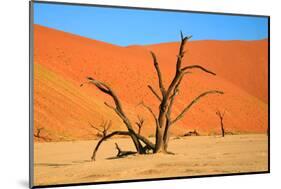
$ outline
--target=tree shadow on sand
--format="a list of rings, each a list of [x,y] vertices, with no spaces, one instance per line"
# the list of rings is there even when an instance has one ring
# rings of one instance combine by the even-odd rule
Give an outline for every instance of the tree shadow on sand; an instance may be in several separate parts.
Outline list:
[[[66,164],[52,163],[37,163],[33,164],[36,166],[40,166],[55,167],[60,167],[69,166],[73,164]]]

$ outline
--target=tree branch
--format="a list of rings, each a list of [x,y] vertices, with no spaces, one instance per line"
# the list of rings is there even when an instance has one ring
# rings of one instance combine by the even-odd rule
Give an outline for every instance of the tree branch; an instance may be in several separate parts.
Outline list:
[[[95,161],[95,158],[98,150],[101,144],[108,139],[116,135],[125,136],[130,136],[133,134],[127,131],[115,131],[107,135],[100,139],[96,146],[95,146],[91,159]],[[150,148],[150,149],[154,149],[155,147],[155,145],[149,141],[149,140],[142,136],[137,134],[136,136],[137,136],[139,140],[140,140]]]
[[[164,140],[166,147],[168,144],[167,145],[169,138],[168,134],[169,136],[169,131],[171,123],[171,115],[172,109],[176,95],[177,96],[179,92],[179,86],[183,78],[183,77],[187,72],[182,74],[181,75],[178,82],[175,87],[173,93],[170,98],[170,103],[169,101],[168,109],[166,113],[166,123],[164,133]]]
[[[150,107],[148,106],[142,101],[143,102],[141,102],[137,105],[141,105],[145,107],[151,114],[156,121],[157,117],[156,116]]]
[[[138,121],[134,123],[137,125],[138,129],[138,134],[142,133],[141,132],[141,128],[142,129],[144,123],[144,119],[142,118],[138,115],[137,118],[138,116]]]
[[[175,87],[173,91],[173,93],[170,98],[170,102],[168,106],[167,114],[166,115],[169,122],[170,122],[170,117],[172,109],[172,108],[174,101],[174,100],[176,96],[179,92],[179,85],[180,85],[183,78],[184,74],[181,74],[181,75],[176,85],[175,86]]]
[[[116,135],[131,136],[131,133],[127,131],[115,131],[109,134],[110,135],[105,136],[99,140],[99,141],[95,147],[95,148],[92,155],[91,159],[95,161],[96,154],[99,148],[103,141],[104,141]]]
[[[99,89],[106,94],[110,96],[111,96],[114,101],[115,105],[115,107],[112,106],[106,103],[104,104],[106,105],[110,108],[113,109],[122,120],[127,128],[133,141],[138,153],[143,153],[143,149],[140,142],[137,137],[137,133],[134,130],[132,124],[129,119],[126,115],[122,108],[121,102],[120,101],[116,94],[115,94],[109,86],[102,82],[96,80],[90,77],[87,77],[88,82],[91,84],[93,84]]]
[[[159,128],[159,125],[158,120],[152,109],[148,106],[142,101],[143,102],[141,102],[138,104],[143,106],[150,112],[154,119],[156,124],[156,127]]]
[[[152,87],[153,86],[148,85],[148,87],[157,98],[160,102],[162,99],[161,98],[157,93]]]
[[[115,110],[117,109],[115,107],[111,105],[106,102],[103,103],[107,106],[107,107],[112,109]]]
[[[215,90],[211,90],[213,91],[208,91],[203,93],[198,96],[193,100],[192,100],[190,104],[184,108],[184,110],[171,122],[171,126],[173,124],[182,118],[183,118],[184,115],[192,106],[193,105],[197,102],[198,102],[199,99],[209,94],[224,94],[224,92]]]
[[[156,68],[158,78],[159,86],[160,90],[162,94],[162,96],[164,95],[166,91],[163,84],[162,76],[159,66],[157,59],[155,54],[151,51],[150,53],[151,53],[153,59],[155,70]]]
[[[216,75],[214,72],[210,71],[199,65],[190,65],[192,66],[187,66],[181,69],[183,71],[190,70],[191,69],[195,69],[193,68],[197,69],[200,69],[205,72],[213,75]]]
[[[180,45],[179,51],[177,56],[176,71],[175,75],[167,90],[166,94],[169,98],[171,92],[175,89],[174,88],[177,84],[182,76],[190,72],[183,72],[185,71],[181,69],[182,59],[184,56],[184,49],[186,42],[193,36],[183,37],[182,31],[181,33],[181,40],[182,38]]]
[[[193,36],[188,36],[184,37],[181,31],[181,41],[178,56],[177,54],[178,59],[177,57],[176,70],[179,71],[180,71],[182,60],[183,57],[185,52],[184,53],[184,49],[185,43]]]
[[[223,113],[222,114],[220,110],[217,110],[216,114],[222,119],[223,119],[225,113],[225,109]]]
[[[130,151],[122,151],[120,147],[119,147],[117,143],[115,143],[116,148],[118,152],[117,153],[117,157],[120,158],[130,155],[136,154],[136,152]]]
[[[90,77],[87,77],[89,83],[93,84],[99,89],[106,94],[110,96],[111,96],[114,101],[116,107],[114,107],[110,105],[105,102],[105,105],[114,110],[123,121],[128,129],[128,130],[134,132],[132,133],[136,134],[132,127],[132,125],[129,120],[125,113],[124,112],[120,101],[118,97],[117,96],[108,85],[102,82],[96,80]]]
[[[40,135],[42,129],[43,130],[45,129],[43,128],[37,128],[37,133],[35,134],[34,132],[34,137],[38,137],[36,138],[41,139],[47,141],[51,141],[51,139],[47,137],[46,137]]]
[[[104,102],[105,105],[111,109],[114,110],[117,115],[122,119],[124,123],[127,123],[123,120],[127,120],[125,116],[116,108],[111,105],[110,105],[106,102]]]
[[[155,148],[155,144],[154,144],[148,140],[148,139],[143,136],[139,134],[137,134],[138,139],[142,141],[143,143],[151,149],[154,149]]]
[[[102,133],[103,131],[99,129],[93,125],[89,122],[88,122],[91,127]]]

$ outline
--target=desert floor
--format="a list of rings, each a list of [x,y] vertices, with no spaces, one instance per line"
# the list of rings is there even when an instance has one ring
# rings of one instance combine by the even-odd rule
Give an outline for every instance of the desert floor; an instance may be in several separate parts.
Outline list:
[[[155,155],[137,155],[116,159],[115,157],[117,152],[114,144],[116,141],[122,150],[133,150],[134,148],[129,138],[116,138],[106,141],[101,147],[97,155],[96,161],[90,161],[91,154],[97,141],[52,142],[50,143],[35,143],[34,150],[34,185],[46,185],[72,183],[107,181],[168,177],[184,176],[220,174],[246,172],[267,171],[268,167],[268,139],[266,135],[260,134],[250,135],[228,135],[223,138],[219,136],[205,136],[174,138],[170,138],[169,150],[175,153],[175,155],[153,154]]]

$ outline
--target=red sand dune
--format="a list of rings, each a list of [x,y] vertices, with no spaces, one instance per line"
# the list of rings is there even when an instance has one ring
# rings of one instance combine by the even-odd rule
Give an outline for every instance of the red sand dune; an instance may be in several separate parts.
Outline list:
[[[92,139],[96,131],[89,126],[89,121],[97,126],[104,120],[112,120],[112,128],[125,129],[120,119],[109,109],[104,105],[104,101],[112,103],[111,99],[100,92],[93,86],[87,85],[80,87],[81,83],[85,82],[85,77],[89,76],[108,83],[120,98],[129,117],[135,122],[137,115],[145,117],[143,134],[148,135],[154,132],[154,124],[149,113],[143,108],[136,105],[143,100],[157,112],[158,107],[157,100],[150,92],[146,85],[150,84],[157,90],[157,77],[149,51],[153,50],[157,55],[166,86],[174,74],[176,57],[179,43],[168,43],[146,46],[137,46],[121,47],[71,34],[37,25],[35,25],[34,34],[34,113],[35,129],[44,128],[41,134],[52,140]],[[215,72],[217,76],[209,75],[198,70],[194,70],[183,80],[180,93],[175,104],[174,117],[182,110],[185,105],[198,95],[206,90],[217,89],[224,91],[225,95],[211,95],[204,98],[191,109],[182,120],[173,126],[172,133],[177,134],[182,134],[188,131],[196,129],[200,134],[211,134],[219,132],[219,120],[216,114],[216,110],[226,110],[224,122],[226,130],[235,133],[257,133],[266,132],[268,120],[268,98],[267,94],[268,86],[267,40],[259,41],[200,41],[188,42],[186,46],[187,53],[184,59],[184,65],[199,64]]]

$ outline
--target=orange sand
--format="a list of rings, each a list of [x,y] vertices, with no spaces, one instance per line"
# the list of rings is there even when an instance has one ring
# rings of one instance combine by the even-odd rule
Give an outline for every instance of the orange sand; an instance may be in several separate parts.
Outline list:
[[[154,132],[154,123],[149,113],[144,109],[136,105],[142,100],[157,112],[157,99],[152,95],[146,85],[150,84],[157,90],[157,77],[149,50],[153,50],[157,55],[166,85],[171,79],[174,73],[177,50],[179,43],[168,43],[146,46],[137,46],[121,47],[44,27],[35,24],[34,35],[34,114],[35,128],[43,127],[42,135],[56,141],[61,140],[86,139],[94,138],[95,131],[90,127],[88,121],[98,126],[103,120],[112,120],[113,128],[125,129],[121,121],[112,110],[108,109],[103,103],[106,101],[112,103],[111,99],[104,95],[93,86],[78,87],[81,83],[85,82],[85,77],[89,76],[108,83],[119,96],[128,115],[135,122],[138,114],[145,117],[143,134],[148,135]],[[225,129],[234,133],[263,133],[267,131],[268,115],[268,98],[267,94],[268,86],[268,67],[267,40],[259,41],[196,41],[187,43],[186,47],[187,53],[184,59],[184,65],[199,64],[215,72],[218,76],[214,76],[195,70],[183,80],[180,93],[175,104],[174,117],[182,110],[185,105],[202,92],[213,89],[218,89],[224,91],[225,95],[211,95],[203,99],[192,108],[180,122],[173,126],[172,130],[173,134],[182,134],[188,131],[196,129],[200,134],[213,134],[219,132],[219,119],[215,113],[217,109],[226,110],[225,119]]]

